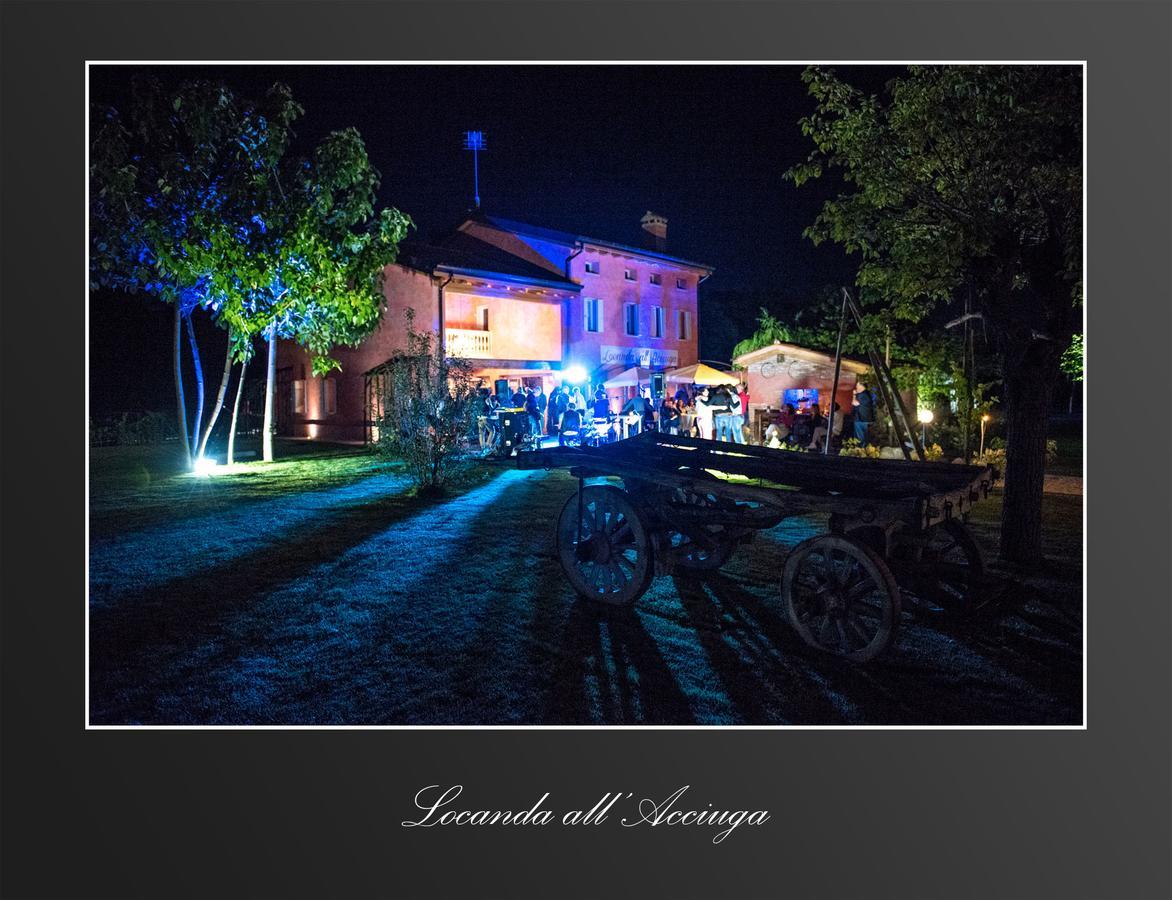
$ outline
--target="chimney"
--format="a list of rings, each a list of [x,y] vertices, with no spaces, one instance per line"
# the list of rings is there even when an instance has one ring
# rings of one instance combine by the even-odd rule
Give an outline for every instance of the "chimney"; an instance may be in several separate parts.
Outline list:
[[[643,235],[644,246],[648,249],[663,253],[666,252],[667,228],[667,218],[648,210],[641,220]]]

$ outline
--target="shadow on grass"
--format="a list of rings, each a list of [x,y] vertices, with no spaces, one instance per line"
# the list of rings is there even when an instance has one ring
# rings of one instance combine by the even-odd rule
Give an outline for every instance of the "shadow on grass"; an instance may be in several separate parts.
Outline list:
[[[94,723],[139,720],[143,711],[125,709],[125,699],[143,687],[157,682],[162,668],[187,660],[202,643],[215,640],[223,656],[247,650],[247,636],[233,637],[223,624],[275,591],[336,560],[355,545],[418,514],[479,487],[501,475],[500,469],[476,481],[469,476],[440,499],[397,493],[354,506],[329,511],[263,547],[186,577],[174,578],[144,589],[119,592],[105,604],[90,606],[90,634],[91,718]]]
[[[1067,624],[1054,622],[1042,611],[1028,617],[991,607],[981,619],[957,622],[905,616],[897,644],[884,657],[867,664],[853,664],[806,646],[780,614],[780,609],[720,572],[708,574],[703,580],[675,578],[677,590],[710,663],[741,722],[752,724],[946,724],[950,723],[1043,724],[1077,722],[1080,660]],[[1009,692],[1019,695],[1007,702]]]
[[[630,607],[609,606],[579,599],[573,606],[562,633],[557,664],[551,674],[546,708],[541,721],[549,724],[691,724],[695,722],[688,699],[682,691],[658,645],[646,629],[637,611]]]

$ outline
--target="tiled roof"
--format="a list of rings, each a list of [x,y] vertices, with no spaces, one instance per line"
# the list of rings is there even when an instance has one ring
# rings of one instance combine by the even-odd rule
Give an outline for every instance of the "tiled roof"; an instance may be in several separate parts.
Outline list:
[[[546,228],[496,216],[480,215],[479,218],[503,230],[572,246],[578,243],[592,244],[625,251],[635,254],[713,271],[714,267],[708,264],[690,260],[638,246],[555,229]]]
[[[483,274],[494,274],[505,278],[557,286],[572,290],[580,290],[579,285],[560,274],[537,265],[464,232],[456,232],[435,243],[405,240],[400,246],[398,262],[413,268],[429,271],[439,270]]]

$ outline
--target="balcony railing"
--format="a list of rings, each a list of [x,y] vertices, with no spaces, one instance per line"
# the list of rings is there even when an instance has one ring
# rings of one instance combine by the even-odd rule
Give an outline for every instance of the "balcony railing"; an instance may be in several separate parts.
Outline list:
[[[491,331],[447,328],[445,332],[446,336],[446,352],[451,356],[472,359],[493,358],[492,348]]]

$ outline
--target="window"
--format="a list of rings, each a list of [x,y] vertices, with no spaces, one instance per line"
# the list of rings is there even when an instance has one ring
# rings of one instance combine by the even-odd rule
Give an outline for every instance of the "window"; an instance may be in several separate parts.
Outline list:
[[[652,337],[661,338],[664,336],[664,309],[658,306],[653,308]]]
[[[304,379],[299,379],[292,382],[292,395],[293,413],[298,414],[305,414],[305,383]]]
[[[658,285],[662,284],[662,276],[658,273],[650,273],[649,278],[649,282],[654,285]]]
[[[333,378],[327,378],[322,381],[322,407],[324,411],[324,415],[329,416],[335,415],[337,410],[337,381]]]
[[[687,283],[686,279],[682,278],[676,278],[676,288],[682,290],[687,289]]]
[[[624,310],[625,332],[628,336],[635,336],[639,334],[639,326],[638,305],[627,303]]]
[[[624,279],[631,282],[636,281],[636,271],[631,268],[624,268]]]
[[[477,310],[477,323],[480,330],[489,331],[489,306],[480,306]]]
[[[678,339],[683,340],[688,340],[691,336],[691,319],[690,312],[686,310],[680,310],[678,313]]]
[[[587,260],[584,265],[586,273],[595,275],[599,274],[599,262],[596,260]]]
[[[583,299],[584,315],[583,321],[585,331],[597,333],[601,331],[601,301],[596,298],[587,298]]]

